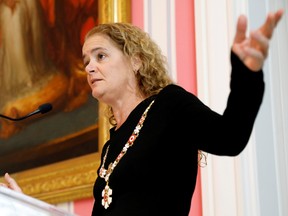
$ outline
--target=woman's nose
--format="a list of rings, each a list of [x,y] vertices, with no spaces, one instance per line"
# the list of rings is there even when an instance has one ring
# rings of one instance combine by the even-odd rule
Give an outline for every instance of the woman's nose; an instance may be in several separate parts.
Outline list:
[[[97,67],[90,62],[85,68],[85,71],[89,74],[93,73],[94,71],[95,73],[95,68]]]

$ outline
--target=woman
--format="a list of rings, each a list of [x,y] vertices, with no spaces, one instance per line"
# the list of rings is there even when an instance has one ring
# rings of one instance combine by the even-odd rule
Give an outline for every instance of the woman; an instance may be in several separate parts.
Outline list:
[[[104,145],[98,175],[94,188],[95,202],[92,215],[127,216],[167,215],[188,216],[190,205],[196,181],[198,162],[198,151],[204,151],[212,154],[234,156],[239,154],[245,147],[250,136],[255,119],[262,101],[264,87],[262,67],[268,51],[269,40],[275,27],[284,12],[280,10],[270,14],[263,26],[246,38],[246,18],[242,16],[238,20],[236,36],[232,47],[231,58],[232,69],[231,82],[231,90],[225,111],[222,115],[216,113],[206,106],[192,94],[172,83],[166,72],[165,60],[157,46],[146,33],[131,25],[118,23],[100,25],[91,30],[87,35],[82,51],[84,64],[88,82],[92,90],[92,95],[98,100],[109,106],[108,117],[112,126],[110,130],[110,140]],[[12,179],[6,174],[6,180],[16,186]]]

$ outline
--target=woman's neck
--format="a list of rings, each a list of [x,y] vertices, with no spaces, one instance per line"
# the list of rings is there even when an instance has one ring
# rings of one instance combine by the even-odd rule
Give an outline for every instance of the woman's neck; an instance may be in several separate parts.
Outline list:
[[[113,112],[115,119],[117,123],[116,129],[118,129],[126,120],[130,114],[137,106],[139,104],[145,99],[144,97],[140,97],[134,96],[136,97],[128,98],[127,99],[127,100],[118,101],[116,105],[112,107]]]

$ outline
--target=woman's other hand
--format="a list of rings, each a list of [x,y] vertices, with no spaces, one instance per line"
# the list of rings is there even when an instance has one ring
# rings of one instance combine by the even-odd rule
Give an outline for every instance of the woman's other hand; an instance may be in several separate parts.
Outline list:
[[[7,172],[4,176],[4,178],[6,182],[4,183],[0,183],[0,186],[2,186],[13,190],[18,192],[22,193],[22,189],[18,186],[17,182],[11,177],[10,176]]]

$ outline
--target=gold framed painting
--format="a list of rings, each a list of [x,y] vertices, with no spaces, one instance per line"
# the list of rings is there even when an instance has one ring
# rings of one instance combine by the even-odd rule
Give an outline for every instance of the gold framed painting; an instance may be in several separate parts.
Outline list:
[[[0,119],[0,169],[1,175],[8,172],[15,178],[25,194],[50,203],[56,203],[92,197],[93,185],[96,178],[96,172],[100,162],[100,154],[103,144],[107,140],[108,124],[101,114],[104,105],[91,98],[91,93],[86,82],[86,76],[83,72],[81,50],[85,33],[91,28],[99,23],[121,21],[130,22],[130,1],[120,0],[89,0],[80,2],[75,0],[54,1],[46,0],[36,1],[25,0],[21,1],[3,1],[0,5],[1,36],[0,55],[0,69],[2,74],[0,95],[2,99],[0,103],[1,114],[16,118],[24,115],[43,103],[50,102],[53,106],[53,110],[42,116],[34,116],[24,121],[12,122],[4,119]],[[13,60],[9,55],[14,56]]]

